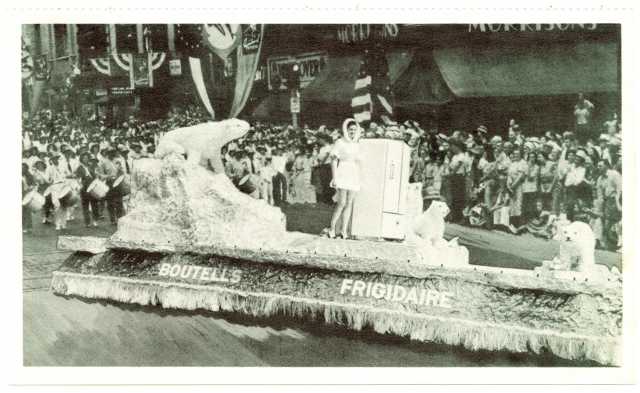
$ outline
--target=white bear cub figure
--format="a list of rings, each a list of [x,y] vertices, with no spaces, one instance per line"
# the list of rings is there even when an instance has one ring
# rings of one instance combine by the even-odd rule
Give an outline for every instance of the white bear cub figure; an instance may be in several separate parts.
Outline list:
[[[576,221],[562,228],[562,237],[573,245],[578,252],[578,261],[577,265],[571,269],[573,270],[586,273],[593,272],[595,268],[595,237],[591,228],[588,224],[582,222]]]
[[[414,223],[413,231],[430,245],[436,247],[442,247],[447,245],[447,244],[444,238],[445,226],[444,218],[449,214],[450,210],[446,203],[441,201],[433,201],[430,206]]]

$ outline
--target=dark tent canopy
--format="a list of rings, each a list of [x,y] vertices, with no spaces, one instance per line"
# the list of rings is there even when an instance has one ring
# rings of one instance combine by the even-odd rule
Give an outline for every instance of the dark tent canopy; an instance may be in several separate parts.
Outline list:
[[[580,43],[532,46],[501,46],[486,48],[462,47],[438,49],[434,50],[434,58],[447,84],[454,94],[459,97],[488,97],[574,94],[580,92],[617,92],[619,87],[618,76],[618,47],[616,43],[583,42]]]
[[[452,101],[454,97],[444,80],[438,67],[433,60],[433,56],[431,51],[419,51],[414,55],[413,60],[409,66],[393,85],[393,90],[396,107],[415,107],[427,105],[437,105]]]
[[[328,103],[350,105],[351,99],[354,93],[354,86],[360,67],[362,57],[358,55],[353,56],[349,56],[329,58],[325,68],[303,92],[303,102],[308,101]],[[413,57],[413,52],[408,50],[396,50],[391,51],[386,54],[389,67],[389,76],[392,85],[407,69]]]

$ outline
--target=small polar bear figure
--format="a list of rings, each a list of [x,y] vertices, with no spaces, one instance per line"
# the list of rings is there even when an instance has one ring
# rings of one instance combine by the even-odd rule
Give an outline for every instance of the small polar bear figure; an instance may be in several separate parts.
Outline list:
[[[595,237],[591,227],[587,224],[582,222],[577,221],[569,224],[561,228],[561,240],[568,242],[577,250],[577,264],[570,269],[580,272],[590,272],[595,270]]]
[[[446,242],[444,238],[445,226],[445,217],[449,214],[450,210],[446,203],[441,201],[433,201],[428,209],[414,222],[413,229],[414,233],[425,241],[430,245],[436,247],[446,246]]]
[[[235,119],[229,119],[216,122],[207,122],[192,126],[176,129],[168,132],[160,138],[155,154],[156,158],[162,159],[170,154],[187,155],[187,161],[195,164],[199,164],[218,173],[224,173],[224,167],[222,163],[221,152],[221,148],[231,141],[242,137],[248,133],[250,126],[246,121]]]

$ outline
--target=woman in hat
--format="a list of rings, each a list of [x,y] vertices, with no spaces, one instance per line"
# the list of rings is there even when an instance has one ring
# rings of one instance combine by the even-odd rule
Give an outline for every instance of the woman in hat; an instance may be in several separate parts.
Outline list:
[[[495,203],[495,198],[497,194],[497,188],[499,176],[496,163],[493,147],[489,145],[485,148],[483,156],[478,166],[482,173],[479,183],[478,188],[484,190],[483,195],[483,202],[486,207],[492,207]]]
[[[538,162],[537,157],[534,153],[530,152],[525,162],[527,163],[525,177],[522,184],[523,192],[523,218],[528,221],[531,217],[535,208],[535,202],[539,195],[540,166]]]
[[[511,163],[507,172],[507,189],[511,197],[510,211],[511,221],[516,227],[522,225],[522,213],[523,191],[523,184],[527,171],[527,164],[522,157],[520,149],[515,148],[511,154]]]
[[[360,163],[360,158],[359,139],[361,131],[359,124],[353,119],[346,119],[343,124],[343,137],[337,140],[331,152],[332,162],[331,161],[332,175],[331,186],[337,190],[337,203],[331,219],[331,224],[327,235],[332,238],[336,237],[336,227],[339,221],[341,221],[341,232],[337,236],[344,238],[348,238],[347,230],[351,219],[353,204],[356,194],[360,188],[360,178],[361,174]]]
[[[539,176],[539,191],[540,199],[542,200],[544,209],[548,211],[553,211],[553,197],[554,181],[557,170],[557,161],[554,160],[548,155],[542,151],[538,151],[536,155],[537,163],[540,169]]]

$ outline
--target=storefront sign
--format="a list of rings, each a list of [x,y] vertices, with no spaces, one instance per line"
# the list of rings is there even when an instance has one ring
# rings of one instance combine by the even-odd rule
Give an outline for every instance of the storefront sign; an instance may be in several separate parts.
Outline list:
[[[181,60],[179,59],[172,59],[169,61],[169,65],[170,75],[173,76],[179,76],[182,74],[181,65]]]
[[[468,24],[468,32],[486,32],[490,33],[505,32],[534,32],[557,31],[591,31],[596,30],[597,24],[590,23],[592,24]]]
[[[112,87],[111,86],[110,91],[111,96],[116,97],[125,97],[133,95],[133,89],[132,89],[128,87]]]
[[[271,57],[267,59],[267,76],[270,90],[277,89],[282,90],[286,90],[286,79],[289,71],[293,65],[297,63],[300,68],[300,88],[304,89],[308,85],[309,85],[321,70],[325,67],[327,59],[327,52],[318,52],[306,53],[294,56],[287,56]]]
[[[337,30],[337,38],[340,43],[354,43],[372,40],[376,41],[377,40],[382,41],[395,39],[399,34],[399,24],[348,24],[339,26]]]

